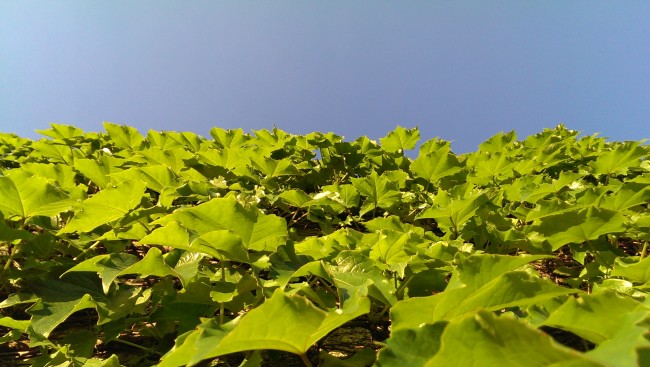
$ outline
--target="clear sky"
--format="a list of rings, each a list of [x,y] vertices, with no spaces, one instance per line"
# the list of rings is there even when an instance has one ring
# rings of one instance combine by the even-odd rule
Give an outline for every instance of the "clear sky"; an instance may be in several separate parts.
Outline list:
[[[398,125],[420,128],[423,140],[438,137],[453,141],[452,148],[458,153],[474,150],[480,142],[500,131],[516,130],[520,138],[560,123],[589,135],[599,132],[613,140],[637,140],[650,137],[650,1],[561,0],[529,1],[380,1],[161,1],[36,1],[0,0],[0,131],[36,138],[35,129],[47,129],[50,122],[76,125],[87,131],[102,131],[102,121],[135,126],[144,134],[148,129],[190,131],[206,136],[212,126],[250,130],[276,127],[297,134],[330,130],[351,140],[361,135],[379,138]]]

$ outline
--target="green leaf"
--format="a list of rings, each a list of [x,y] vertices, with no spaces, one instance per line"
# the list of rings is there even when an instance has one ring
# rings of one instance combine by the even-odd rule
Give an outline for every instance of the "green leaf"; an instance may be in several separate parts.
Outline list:
[[[30,307],[27,311],[32,317],[29,329],[35,333],[47,337],[60,324],[76,311],[89,308],[95,308],[96,304],[90,295],[86,294],[80,298],[68,301],[56,302],[47,302],[39,301]]]
[[[22,218],[27,218],[39,215],[48,216],[52,216],[71,209],[75,205],[75,201],[69,199],[67,195],[47,182],[47,179],[39,176],[34,176],[21,170],[11,170],[7,176],[0,176],[0,211],[8,217],[16,215]]]
[[[479,208],[489,202],[489,198],[482,192],[477,192],[471,195],[461,199],[452,198],[447,192],[440,190],[434,202],[434,206],[426,210],[415,218],[418,219],[432,218],[437,220],[438,224],[457,231],[463,225],[474,215]]]
[[[293,206],[301,208],[308,202],[312,200],[311,197],[301,190],[286,190],[281,192],[278,196],[289,204]]]
[[[364,223],[364,225],[368,231],[380,231],[385,229],[408,234],[414,234],[420,237],[424,237],[425,232],[423,228],[410,224],[402,222],[399,217],[395,216],[390,216],[388,217],[378,217]]]
[[[163,150],[167,150],[176,147],[180,147],[184,145],[184,144],[174,139],[172,139],[168,132],[162,131],[148,130],[146,139],[151,147],[157,147]]]
[[[144,244],[162,245],[194,252],[206,254],[221,260],[233,260],[246,263],[250,263],[250,259],[246,250],[243,246],[241,237],[236,232],[229,230],[218,230],[207,232],[199,236],[193,234],[177,222],[169,222],[164,226],[155,230],[150,234],[139,240],[139,243]]]
[[[378,175],[376,171],[373,171],[369,176],[362,178],[351,178],[352,183],[359,193],[367,198],[363,205],[361,215],[378,207],[384,209],[388,209],[399,202],[401,198],[401,195],[394,184],[386,178]]]
[[[26,332],[25,331],[30,324],[30,320],[16,320],[10,317],[5,316],[5,317],[0,318],[0,326],[7,328],[18,330],[22,332]]]
[[[158,228],[148,235],[137,241],[141,244],[162,245],[197,252],[199,252],[198,249],[189,248],[190,242],[190,234],[186,228],[174,221],[169,221],[163,227]],[[210,249],[206,249],[201,252],[214,256],[219,256],[218,253]]]
[[[484,152],[491,153],[495,153],[502,154],[508,150],[513,148],[517,138],[516,132],[513,130],[507,133],[500,132],[483,142],[479,145],[479,151]]]
[[[617,331],[611,337],[600,344],[594,349],[584,355],[607,366],[617,367],[638,366],[647,366],[650,359],[648,359],[648,351],[650,351],[650,342],[647,335],[650,328],[650,312],[646,309],[644,310],[638,310],[626,313],[617,318],[620,323]],[[606,314],[612,314],[609,309]]]
[[[164,224],[172,221],[176,221],[186,228],[200,235],[217,230],[229,230],[239,235],[244,246],[247,250],[262,251],[273,251],[284,242],[287,235],[287,224],[283,218],[272,215],[267,215],[255,208],[249,209],[244,208],[235,198],[216,198],[195,207],[181,209],[153,223]]]
[[[176,147],[168,149],[163,149],[156,147],[152,147],[150,148],[138,150],[133,156],[129,157],[129,162],[137,163],[140,167],[147,166],[154,166],[161,165],[170,168],[174,173],[179,173],[187,166],[186,162],[194,157],[194,155],[188,151],[189,147]]]
[[[594,362],[570,349],[555,343],[551,337],[541,332],[530,328],[520,321],[504,317],[497,317],[486,311],[480,311],[449,323],[440,337],[440,349],[436,355],[427,362],[424,366],[500,366],[504,367],[535,366],[541,367],[566,365],[577,366],[602,366],[598,363]]]
[[[532,256],[474,255],[466,258],[462,255],[457,255],[455,260],[458,264],[454,271],[447,287],[443,292],[432,296],[411,298],[397,303],[390,311],[393,329],[414,327],[424,323],[431,323],[443,320],[450,320],[481,308],[494,311],[509,307],[530,305],[543,300],[563,295],[579,292],[579,290],[564,288],[531,275],[524,271],[513,271],[532,261],[549,257],[544,255]]]
[[[32,233],[28,231],[19,229],[13,229],[8,226],[3,219],[0,212],[0,241],[13,242],[11,241],[22,239],[29,239],[33,237]]]
[[[437,322],[439,323],[423,325],[421,327],[409,329],[402,329],[392,332],[390,338],[385,342],[387,346],[379,351],[377,362],[374,366],[379,367],[420,367],[425,365],[440,349],[440,338],[448,322]]]
[[[271,148],[269,149],[274,150],[280,149],[286,146],[288,142],[292,139],[292,135],[289,134],[275,127],[270,131],[266,129],[257,130],[253,130],[256,137],[256,142],[259,146]]]
[[[345,307],[331,312],[326,312],[317,308],[304,298],[298,296],[288,297],[280,290],[276,290],[271,298],[258,307],[248,312],[229,332],[226,328],[232,327],[233,323],[222,326],[203,328],[180,337],[181,341],[162,360],[167,363],[160,365],[165,367],[178,366],[183,363],[190,365],[197,363],[201,360],[241,351],[271,349],[285,351],[303,356],[312,345],[330,332],[347,322],[368,312],[370,308],[370,301],[364,297],[359,297],[353,302],[346,303]],[[193,357],[187,360],[188,351],[199,351],[199,358]]]
[[[314,275],[318,276],[323,279],[327,280],[328,282],[333,283],[331,276],[326,269],[322,261],[312,261],[300,266],[296,271],[290,270],[273,269],[282,275],[277,277],[277,281],[280,286],[284,288],[291,279],[310,275]]]
[[[650,257],[647,257],[639,261],[625,261],[626,258],[620,259],[616,262],[610,275],[621,277],[629,281],[639,284],[643,284],[650,283]]]
[[[195,133],[186,131],[184,132],[169,131],[165,133],[172,139],[176,141],[182,145],[187,150],[195,152],[199,150],[205,141],[205,139]]]
[[[261,306],[249,312],[239,323],[231,333],[227,335],[215,349],[219,356],[240,351],[260,349],[275,349],[302,355],[317,341],[342,324],[368,312],[370,304],[367,298],[359,298],[356,303],[349,302],[347,307],[338,311],[327,313],[315,307],[305,299],[301,297],[288,297],[278,290],[274,295]]]
[[[408,234],[396,232],[391,230],[384,230],[380,232],[379,239],[373,246],[370,252],[369,257],[373,260],[386,265],[388,269],[397,273],[400,277],[404,277],[404,271],[411,257],[415,252],[415,250],[411,250],[411,255],[405,251],[410,248],[410,237]]]
[[[294,163],[289,159],[285,159],[277,160],[266,157],[261,158],[263,159],[252,160],[252,165],[268,178],[290,175],[296,175],[301,172],[296,168]]]
[[[105,359],[101,359],[93,358],[89,359],[84,362],[84,367],[120,367],[122,366],[119,361],[119,358],[114,354],[109,357]]]
[[[123,270],[118,273],[117,276],[129,274],[138,274],[141,278],[150,277],[148,276],[164,277],[168,275],[172,275],[177,276],[175,272],[166,264],[162,256],[162,251],[155,247],[150,248],[145,257],[134,264]]]
[[[514,158],[502,153],[487,153],[481,152],[474,155],[475,162],[468,162],[468,165],[473,165],[474,171],[471,176],[480,179],[475,182],[480,185],[484,185],[501,182],[505,178],[514,177],[514,169],[518,162]]]
[[[75,232],[89,232],[101,225],[110,223],[124,217],[133,209],[140,204],[145,190],[145,186],[144,182],[138,181],[133,182],[123,182],[119,184],[100,191],[91,197],[83,201],[81,210],[77,211],[71,221],[62,229],[58,233],[58,235]]]
[[[126,253],[115,253],[111,254],[99,255],[79,263],[61,275],[62,278],[65,274],[76,272],[92,272],[97,273],[102,280],[102,286],[104,293],[108,293],[111,285],[115,279],[119,276],[121,272],[127,269],[134,264],[138,262],[139,259],[134,255]]]
[[[34,130],[39,134],[54,138],[54,139],[69,140],[74,140],[74,138],[83,136],[84,132],[80,129],[76,127],[69,125],[50,123],[51,128],[46,130]]]
[[[616,174],[627,174],[629,167],[638,167],[641,162],[640,158],[646,155],[644,148],[641,145],[642,142],[629,142],[618,145],[615,149],[601,153],[596,160],[591,165],[595,174],[603,174],[607,175]]]
[[[163,192],[164,188],[171,188],[178,185],[177,179],[173,171],[167,165],[151,165],[153,166],[141,167],[137,167],[111,174],[111,176],[117,179],[117,181],[144,181],[147,187],[159,193]]]
[[[545,236],[553,251],[557,250],[564,245],[571,243],[579,244],[588,241],[595,240],[602,235],[620,233],[625,231],[625,218],[621,213],[605,209],[601,209],[593,207],[590,207],[576,211],[564,212],[544,217],[540,219],[541,223],[537,226],[533,226],[532,230]]]
[[[420,137],[420,134],[418,128],[406,129],[400,126],[398,126],[394,131],[390,132],[384,137],[379,140],[384,150],[390,152],[402,152],[405,150],[410,150],[415,147]]]
[[[550,196],[557,196],[558,192],[573,183],[577,183],[582,176],[568,172],[561,172],[559,178],[550,182],[542,181],[543,176],[524,176],[528,178],[534,177],[540,179],[525,186],[520,189],[520,200],[532,203],[536,203],[540,200]]]
[[[641,183],[625,182],[615,194],[605,197],[600,206],[609,210],[618,211],[645,204],[650,202],[650,185]]]
[[[433,183],[438,182],[441,178],[452,175],[460,171],[464,168],[455,155],[446,149],[439,149],[426,154],[420,154],[411,164],[409,168],[415,177],[419,177]]]
[[[55,186],[55,187],[63,190],[69,194],[75,191],[79,191],[75,178],[76,173],[71,166],[65,165],[58,165],[39,163],[26,163],[21,165],[22,170],[29,173],[33,176],[40,176],[47,179],[49,183]],[[86,191],[82,189],[81,191]]]
[[[219,254],[218,258],[225,260],[232,260],[245,263],[251,263],[247,250],[243,245],[241,237],[236,232],[229,230],[216,230],[204,234],[193,240],[189,247],[194,249],[198,246],[201,248],[209,247],[217,251]]]
[[[578,298],[570,298],[561,306],[553,311],[542,324],[566,330],[594,343],[599,344],[613,337],[625,326],[623,322],[628,313],[643,309],[645,313],[650,312],[650,308],[646,308],[639,302],[609,289],[595,294],[583,294]]]
[[[253,176],[248,167],[250,164],[250,158],[241,150],[230,148],[223,148],[222,150],[212,149],[203,149],[197,153],[197,157],[200,163],[206,163],[212,166],[220,167],[225,169],[217,175],[211,175],[211,177],[215,177],[219,175],[225,176],[228,171],[240,176]]]
[[[330,265],[327,270],[332,277],[340,295],[341,300],[356,294],[367,294],[387,306],[392,306],[397,302],[395,285],[374,265],[372,260],[358,252],[348,250],[340,252],[335,261],[334,265]]]
[[[338,198],[334,200],[336,200],[347,208],[354,208],[359,206],[360,195],[357,189],[353,185],[349,184],[344,184],[342,185],[336,184],[332,185],[327,185],[322,187],[323,192],[333,192],[338,193]]]
[[[140,148],[144,140],[143,136],[138,132],[138,130],[132,127],[124,125],[119,125],[108,122],[104,122],[103,125],[115,146],[124,149],[132,150],[136,150]]]
[[[111,181],[111,173],[122,171],[122,168],[117,167],[123,164],[125,160],[106,155],[102,155],[95,160],[93,159],[75,159],[74,164],[74,169],[80,172],[84,176],[90,180],[101,189],[106,189]]]
[[[69,146],[62,144],[56,144],[46,140],[41,140],[30,144],[34,151],[31,155],[36,156],[42,156],[41,160],[54,164],[70,164],[76,158],[82,158],[84,154],[77,150],[71,150]]]
[[[310,237],[294,245],[296,253],[302,255],[306,255],[316,260],[330,257],[331,256],[355,246],[358,241],[359,233],[351,230],[340,229],[328,235],[315,237],[317,236]]]
[[[214,347],[220,343],[224,336],[228,335],[238,323],[240,319],[239,317],[231,322],[221,325],[214,319],[205,320],[197,329],[181,335],[176,339],[174,347],[162,357],[161,362],[157,367],[168,367],[191,366],[195,365],[205,359],[216,357],[213,351]]]
[[[216,145],[221,148],[234,148],[239,147],[245,144],[250,138],[241,128],[237,129],[231,129],[225,130],[221,128],[214,127],[210,130],[210,134],[214,139]]]

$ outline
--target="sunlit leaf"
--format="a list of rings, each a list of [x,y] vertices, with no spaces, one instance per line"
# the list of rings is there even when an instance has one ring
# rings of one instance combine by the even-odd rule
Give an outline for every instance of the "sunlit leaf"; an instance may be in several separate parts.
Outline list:
[[[541,332],[530,328],[520,321],[504,317],[497,317],[486,311],[480,311],[449,323],[445,328],[440,338],[440,350],[423,366],[476,366],[480,365],[491,366],[537,366],[541,367],[554,365],[591,366],[596,367],[601,365],[583,356],[568,348],[558,344],[549,336]]]
[[[605,209],[601,209],[593,207],[590,207],[576,211],[569,211],[544,217],[540,219],[541,223],[533,228],[534,231],[546,236],[545,238],[551,246],[553,251],[566,244],[573,243],[580,243],[596,239],[602,235],[619,233],[625,231],[625,218],[621,213]]]
[[[249,136],[244,133],[243,129],[230,129],[226,130],[219,128],[215,127],[210,130],[210,134],[214,139],[215,144],[222,148],[231,147],[238,147],[243,145],[250,139]]]
[[[596,174],[604,174],[608,175],[613,174],[626,174],[629,168],[632,167],[639,166],[641,162],[640,158],[647,154],[641,145],[641,142],[629,142],[627,143],[618,145],[616,149],[605,152],[602,152],[591,166]]]
[[[594,343],[599,344],[613,337],[625,326],[623,320],[628,313],[638,310],[645,309],[646,313],[650,312],[650,307],[644,307],[641,303],[626,296],[620,295],[613,291],[606,290],[595,294],[584,294],[579,298],[571,298],[565,303],[550,314],[543,324],[549,326],[564,329]],[[606,313],[607,317],[603,317]]]
[[[191,208],[180,209],[158,221],[162,225],[172,221],[176,221],[186,228],[199,235],[203,235],[209,232],[220,230],[231,231],[239,236],[246,250],[265,251],[270,251],[282,244],[287,235],[286,221],[278,216],[264,214],[255,208],[249,209],[245,208],[233,198],[216,198],[202,204]],[[151,237],[146,239],[151,242]]]
[[[69,199],[67,195],[48,183],[46,179],[39,176],[33,176],[19,170],[11,172],[8,176],[0,177],[0,209],[7,217],[15,215],[25,218],[33,217],[38,215],[51,216],[70,209],[75,205],[75,202]]]
[[[399,202],[401,198],[401,196],[395,185],[386,178],[378,175],[374,170],[368,177],[360,178],[352,178],[352,183],[362,196],[366,197],[362,210],[362,214],[376,208],[388,209]]]
[[[118,185],[103,190],[83,201],[81,209],[75,213],[73,218],[58,234],[63,234],[75,232],[89,232],[101,225],[112,222],[123,217],[140,204],[142,198],[145,190],[145,184],[141,181],[125,182]]]
[[[525,256],[473,255],[466,258],[459,254],[456,258],[458,265],[454,271],[447,287],[442,293],[426,297],[417,297],[398,302],[391,310],[391,318],[394,329],[414,327],[422,323],[431,323],[443,320],[449,320],[483,308],[489,310],[494,311],[509,307],[530,305],[543,300],[559,296],[578,292],[579,291],[560,287],[523,271],[514,271],[532,261],[548,257],[546,256]]]
[[[374,366],[381,367],[404,367],[402,366],[416,367],[425,366],[430,359],[440,350],[440,338],[447,324],[446,322],[439,322],[434,324],[427,324],[416,328],[395,330],[386,342],[386,347],[380,350],[377,362]]]
[[[176,347],[163,359],[169,361],[161,366],[180,366],[179,362],[191,365],[201,360],[194,357],[189,359],[181,357],[181,351],[197,350],[199,345],[208,346],[206,340],[210,340],[210,347],[195,355],[203,359],[209,358],[241,351],[268,349],[279,350],[301,355],[305,353],[312,345],[336,328],[349,321],[368,312],[370,306],[369,299],[362,297],[357,299],[353,302],[348,302],[344,308],[329,312],[318,309],[305,299],[301,297],[289,297],[279,290],[262,305],[248,312],[234,327],[231,331],[227,330],[230,326],[218,327],[212,332],[212,328],[204,328],[187,334],[181,344],[177,343]]]
[[[390,152],[394,152],[408,150],[413,149],[420,137],[420,134],[418,128],[406,129],[400,126],[398,126],[394,131],[390,132],[384,137],[379,140],[381,144],[383,149]]]
[[[140,148],[140,147],[144,140],[143,136],[133,127],[128,126],[124,125],[119,125],[108,122],[104,122],[103,125],[105,129],[110,137],[112,141],[118,148],[127,149],[131,150]]]
[[[422,178],[430,182],[436,182],[444,177],[452,175],[462,170],[463,166],[454,154],[443,149],[441,149],[422,155],[422,154],[410,164],[410,169],[416,177]]]

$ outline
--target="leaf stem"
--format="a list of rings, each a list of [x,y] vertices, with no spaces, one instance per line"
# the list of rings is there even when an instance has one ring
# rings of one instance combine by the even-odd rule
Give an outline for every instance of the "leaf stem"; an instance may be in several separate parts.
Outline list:
[[[100,244],[100,241],[96,241],[90,246],[86,249],[80,253],[80,254],[73,258],[74,261],[76,261],[82,257],[97,246],[98,245]]]
[[[142,225],[145,229],[148,235],[149,234],[152,232],[152,231],[149,226],[145,223],[143,222],[141,218],[140,218],[136,220],[136,222]]]
[[[17,244],[12,246],[9,257],[6,262],[1,272],[0,273],[0,279],[1,281],[4,277],[5,272],[8,271],[17,253],[17,249],[18,245]],[[4,288],[4,283],[3,286]]]
[[[452,217],[450,216],[449,218],[453,226],[454,236],[455,237],[451,239],[454,240],[458,238],[458,229],[456,224]]]
[[[648,247],[650,240],[650,228],[648,231],[648,234],[644,242],[644,244],[640,254],[640,258],[639,261],[643,260],[647,253]]]
[[[396,290],[395,294],[398,298],[399,299],[403,299],[403,294],[405,289],[411,281],[413,278],[414,277],[409,277],[407,280],[402,282]]]
[[[6,262],[3,268],[2,274],[9,269],[10,265],[14,258],[16,253],[16,245],[12,246],[9,257]]]
[[[221,326],[224,322],[225,318],[224,313],[225,315],[225,306],[224,302],[220,302],[219,317],[219,323]],[[221,279],[224,283],[226,280],[225,261],[220,261],[221,273]]]
[[[600,253],[596,250],[591,241],[587,240],[586,242],[595,259],[602,265],[606,267],[608,271],[606,275],[609,276],[609,272],[611,271],[611,268],[607,263],[602,257]]]
[[[161,355],[161,353],[151,348],[149,348],[121,339],[113,339],[113,341],[117,342],[133,347],[151,354]]]
[[[302,353],[304,354],[300,354],[300,357],[304,364],[308,367],[313,367],[312,363],[310,361],[306,355],[306,353]]]

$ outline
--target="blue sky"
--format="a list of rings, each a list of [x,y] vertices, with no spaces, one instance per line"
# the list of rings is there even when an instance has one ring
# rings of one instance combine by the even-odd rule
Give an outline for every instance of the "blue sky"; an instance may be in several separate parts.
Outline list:
[[[599,132],[613,140],[637,140],[650,137],[650,1],[408,1],[20,1],[0,0],[0,131],[36,138],[35,129],[46,129],[50,122],[75,125],[87,131],[102,131],[102,120],[134,126],[144,133],[149,129],[191,131],[207,136],[212,126],[250,130],[276,127],[299,134],[315,131],[331,131],[350,139],[363,135],[378,139],[397,125],[408,127],[419,126],[423,140],[438,137],[453,141],[452,148],[458,153],[474,150],[478,144],[499,131],[516,130],[520,138],[560,123],[589,135]]]

